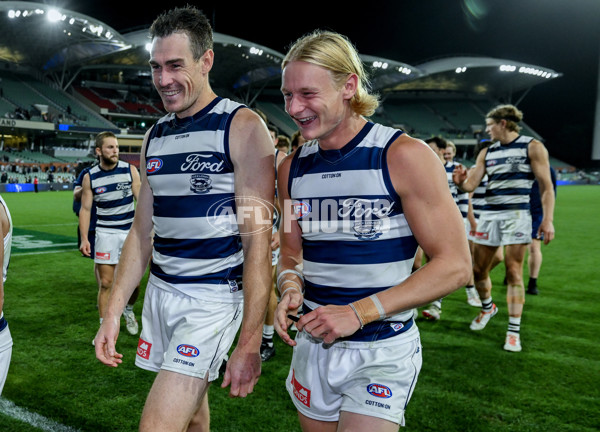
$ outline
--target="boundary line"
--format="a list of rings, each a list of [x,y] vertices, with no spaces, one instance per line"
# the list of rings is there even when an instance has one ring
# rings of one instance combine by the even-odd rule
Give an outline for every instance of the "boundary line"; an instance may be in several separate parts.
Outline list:
[[[34,412],[29,411],[26,409],[18,406],[6,399],[0,397],[0,413],[4,414],[9,417],[23,422],[47,432],[81,432],[80,430],[59,423]]]

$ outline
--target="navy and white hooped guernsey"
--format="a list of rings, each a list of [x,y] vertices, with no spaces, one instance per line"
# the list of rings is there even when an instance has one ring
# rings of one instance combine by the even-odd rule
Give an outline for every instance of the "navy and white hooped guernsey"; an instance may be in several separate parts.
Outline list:
[[[487,174],[485,174],[482,180],[473,192],[471,199],[472,206],[473,210],[473,214],[476,221],[479,220],[481,213],[485,207],[486,201],[485,197],[487,188],[487,184],[488,180],[487,178]]]
[[[368,122],[355,138],[339,150],[321,150],[316,141],[307,142],[297,150],[290,167],[288,190],[293,203],[295,214],[302,232],[303,264],[305,283],[305,308],[310,310],[322,305],[332,304],[345,305],[401,283],[411,274],[417,243],[405,218],[400,200],[392,185],[386,162],[388,146],[403,133],[398,130]],[[362,341],[381,339],[394,336],[405,326],[405,331],[412,326],[412,309],[368,325],[351,336],[350,340]]]
[[[498,141],[488,148],[485,159],[486,171],[488,178],[484,210],[488,212],[498,212],[520,210],[529,210],[529,197],[532,185],[535,178],[531,168],[528,152],[528,147],[533,138],[526,136],[519,136],[512,142],[506,145],[501,145]]]
[[[468,206],[469,194],[458,189],[457,185],[454,182],[452,176],[455,167],[459,165],[456,161],[451,161],[444,164],[445,169],[448,183],[451,194],[461,213],[463,219],[467,219],[468,210]]]
[[[114,169],[108,170],[103,170],[99,164],[89,169],[90,184],[96,206],[96,211],[97,219],[96,226],[98,231],[107,230],[129,230],[133,221],[135,210],[134,199],[132,189],[132,180],[130,164],[123,161],[119,161]]]
[[[180,119],[174,114],[169,114],[159,120],[149,134],[146,152],[146,173],[153,195],[153,213],[154,237],[151,268],[152,281],[163,289],[180,291],[192,297],[227,302],[240,302],[243,298],[241,286],[243,255],[235,210],[234,170],[229,151],[229,130],[234,114],[244,105],[218,97],[206,107],[191,117]]]

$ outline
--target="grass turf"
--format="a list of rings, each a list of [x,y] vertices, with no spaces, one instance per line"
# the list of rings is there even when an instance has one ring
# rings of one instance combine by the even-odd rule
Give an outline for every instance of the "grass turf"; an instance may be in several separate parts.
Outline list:
[[[557,237],[549,246],[543,246],[544,262],[538,283],[540,296],[527,296],[521,331],[523,346],[522,353],[509,353],[501,350],[508,322],[502,264],[492,274],[494,300],[500,311],[483,332],[472,332],[468,327],[478,310],[467,305],[463,288],[444,299],[442,319],[438,322],[419,321],[423,347],[424,365],[406,415],[406,431],[597,431],[600,426],[600,349],[596,342],[600,327],[595,294],[599,278],[596,263],[600,253],[600,237],[597,225],[600,208],[600,188],[592,186],[559,186],[555,222]],[[113,370],[96,361],[91,341],[98,327],[93,261],[81,257],[76,247],[76,219],[71,209],[71,192],[3,194],[13,216],[15,241],[6,287],[5,312],[14,341],[12,362],[2,397],[19,407],[79,431],[135,431],[154,375],[133,365],[137,338],[122,330],[117,348],[125,355],[123,365]],[[217,380],[210,389],[212,431],[299,431],[297,416],[284,386],[292,351],[276,338],[277,355],[263,366],[262,376],[254,393],[246,399],[231,399]],[[7,401],[0,401],[0,432],[43,430],[1,412]],[[135,308],[136,315],[141,314],[143,291]]]

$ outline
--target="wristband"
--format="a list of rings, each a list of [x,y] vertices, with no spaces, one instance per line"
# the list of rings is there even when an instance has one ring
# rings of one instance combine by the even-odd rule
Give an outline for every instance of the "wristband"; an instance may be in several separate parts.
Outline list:
[[[292,281],[286,281],[292,283],[297,286],[292,286],[288,288],[286,288],[280,296],[282,299],[287,292],[287,291],[291,290],[295,290],[299,292],[299,293],[303,295],[303,293],[300,289],[300,287],[296,282]]]
[[[283,271],[278,275],[277,280],[277,288],[280,293],[281,289],[281,288],[285,282],[290,279],[282,280],[285,275],[287,274],[291,274],[296,275],[303,283],[303,275],[299,272],[293,269],[288,269]],[[302,287],[300,287],[300,291],[302,291]]]
[[[384,319],[386,315],[382,305],[377,296],[374,294],[369,297],[350,303],[350,307],[354,310],[361,324],[361,329],[368,323]]]

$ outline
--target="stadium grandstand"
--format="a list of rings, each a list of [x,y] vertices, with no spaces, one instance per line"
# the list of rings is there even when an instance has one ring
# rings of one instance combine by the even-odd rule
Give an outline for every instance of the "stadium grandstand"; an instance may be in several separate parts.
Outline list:
[[[93,161],[93,138],[99,131],[110,130],[117,134],[123,159],[139,166],[139,155],[144,133],[164,112],[160,99],[152,85],[148,62],[147,29],[122,34],[93,17],[40,3],[3,1],[0,7],[0,170],[8,172],[8,183],[29,183],[35,175],[43,182],[50,180],[62,182],[64,188],[73,179],[76,165]],[[484,136],[484,116],[489,109],[499,103],[519,103],[533,87],[560,77],[561,73],[545,67],[503,59],[474,57],[446,57],[415,65],[365,54],[361,57],[371,73],[372,89],[380,94],[382,103],[373,120],[401,128],[416,137],[423,139],[438,135],[452,140],[458,148],[458,159],[468,165],[472,163],[474,145]],[[266,114],[282,133],[291,136],[295,131],[295,126],[285,113],[279,89],[283,54],[267,47],[216,32],[214,38],[215,64],[211,73],[211,84],[218,94],[241,102]],[[553,158],[552,165],[561,173],[576,173],[575,167]],[[543,137],[525,123],[524,132],[543,141]],[[0,190],[8,190],[3,183]]]

